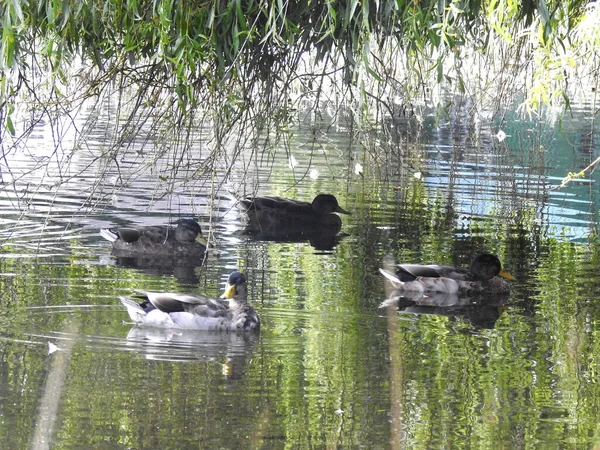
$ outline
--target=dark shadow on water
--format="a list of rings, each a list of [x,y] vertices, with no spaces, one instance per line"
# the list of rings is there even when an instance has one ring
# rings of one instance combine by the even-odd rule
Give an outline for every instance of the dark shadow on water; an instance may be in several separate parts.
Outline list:
[[[289,232],[273,233],[258,231],[246,228],[243,233],[244,236],[248,236],[252,241],[268,242],[299,243],[308,242],[315,250],[326,251],[332,250],[349,234],[345,233],[338,234],[336,233],[333,234],[320,231],[300,232]]]

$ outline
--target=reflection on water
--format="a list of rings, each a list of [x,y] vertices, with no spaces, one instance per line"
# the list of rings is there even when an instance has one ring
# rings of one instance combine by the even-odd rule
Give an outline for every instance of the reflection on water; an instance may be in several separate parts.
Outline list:
[[[0,438],[7,448],[26,448],[44,438],[54,447],[90,448],[106,446],[138,448],[205,448],[314,447],[447,447],[449,441],[464,447],[594,446],[599,408],[591,399],[600,397],[597,369],[600,352],[597,273],[600,262],[596,232],[597,215],[595,175],[561,191],[549,191],[573,166],[580,167],[594,155],[580,123],[587,110],[574,108],[572,121],[557,129],[515,118],[489,126],[456,116],[440,122],[425,116],[422,129],[392,121],[383,125],[394,133],[366,140],[366,150],[351,139],[347,128],[302,123],[288,146],[258,163],[243,152],[220,189],[196,174],[202,152],[180,155],[186,162],[172,179],[169,154],[152,153],[145,136],[133,137],[118,161],[102,155],[101,140],[72,153],[68,170],[60,170],[43,140],[31,142],[31,149],[5,155],[15,180],[3,169],[4,190],[0,194],[0,416]],[[137,289],[218,295],[230,271],[241,268],[252,281],[248,288],[262,322],[261,335],[210,334],[131,327],[117,297]],[[509,298],[430,296],[424,299],[386,292],[378,269],[384,255],[391,254],[398,260],[468,265],[473,254],[485,251],[496,253],[517,280]],[[119,223],[150,225],[197,216],[213,247],[203,265],[114,255],[97,230]],[[294,233],[248,229],[247,219],[237,208],[237,199],[249,194],[279,195],[309,201],[319,192],[333,193],[351,213],[334,232],[304,230]],[[110,129],[111,114],[103,110],[98,126]],[[385,310],[378,305],[391,295],[394,303]],[[146,157],[152,154],[159,168],[151,169]],[[495,137],[500,127],[508,136],[503,142]],[[49,342],[60,349],[49,354]],[[35,152],[39,165],[28,157]]]
[[[284,243],[308,243],[316,250],[326,251],[333,250],[341,241],[345,237],[349,235],[346,233],[339,233],[339,229],[334,231],[326,229],[323,230],[315,229],[297,232],[278,232],[258,231],[251,228],[246,228],[243,234],[247,236],[252,240],[259,241],[268,241]]]
[[[220,361],[223,365],[223,374],[230,378],[237,379],[241,378],[248,358],[250,358],[259,338],[259,333],[227,333],[187,330],[176,330],[147,327],[133,326],[126,336],[128,345],[148,359],[178,362],[193,361]]]
[[[119,256],[119,252],[113,250],[112,255],[114,256],[113,263],[119,267],[135,269],[143,273],[151,275],[161,275],[163,276],[172,275],[182,283],[193,284],[198,283],[199,279],[197,273],[197,268],[203,266],[205,259],[181,257],[183,258],[166,256],[162,257],[142,256]]]
[[[441,293],[435,292],[424,296],[421,292],[391,291],[387,299],[381,304],[380,308],[392,308],[404,314],[421,315],[435,315],[460,318],[465,316],[475,328],[493,328],[500,317],[506,310],[510,295],[498,295],[486,297],[479,295],[475,296]]]

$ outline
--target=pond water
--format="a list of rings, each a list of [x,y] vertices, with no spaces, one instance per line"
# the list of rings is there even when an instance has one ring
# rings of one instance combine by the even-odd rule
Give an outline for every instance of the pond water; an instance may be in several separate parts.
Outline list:
[[[221,185],[226,165],[210,180],[196,178],[196,169],[207,154],[199,131],[196,156],[159,153],[147,136],[133,137],[118,155],[103,154],[109,135],[110,108],[103,112],[87,144],[67,157],[56,149],[44,127],[28,142],[28,149],[10,152],[0,164],[3,188],[0,200],[0,396],[0,439],[5,448],[470,448],[591,448],[599,444],[600,388],[598,384],[600,341],[597,175],[577,180],[564,189],[552,190],[568,172],[579,170],[596,158],[596,132],[591,132],[591,106],[583,104],[559,125],[536,123],[508,113],[501,122],[483,123],[455,114],[441,121],[425,116],[422,129],[403,119],[383,123],[389,134],[373,135],[365,146],[353,140],[350,127],[317,125],[307,120],[297,124],[291,145],[264,152],[258,161],[245,151]],[[238,268],[250,279],[249,294],[262,319],[261,333],[245,335],[138,328],[132,324],[117,297],[140,289],[220,294],[229,273]],[[387,289],[378,270],[387,256],[403,262],[467,264],[481,250],[499,254],[505,268],[517,278],[509,298],[468,300],[379,308]],[[236,197],[251,194],[270,194],[310,200],[319,192],[333,193],[352,216],[344,216],[341,234],[302,242],[282,242],[245,235],[245,217],[235,208]],[[161,224],[190,215],[198,218],[213,247],[198,266],[114,257],[98,229],[118,224]],[[175,177],[170,170],[177,158],[183,161]]]

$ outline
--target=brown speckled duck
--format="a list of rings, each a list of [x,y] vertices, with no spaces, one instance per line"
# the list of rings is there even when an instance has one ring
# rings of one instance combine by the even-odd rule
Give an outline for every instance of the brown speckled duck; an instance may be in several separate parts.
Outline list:
[[[206,250],[206,241],[203,237],[200,225],[194,219],[181,219],[176,222],[177,227],[165,226],[132,226],[103,229],[100,232],[103,237],[112,243],[114,251],[121,255],[143,255],[179,257],[202,257]]]

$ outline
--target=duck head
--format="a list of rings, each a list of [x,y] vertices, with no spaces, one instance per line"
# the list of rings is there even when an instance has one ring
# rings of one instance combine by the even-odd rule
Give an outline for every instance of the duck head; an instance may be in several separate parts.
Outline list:
[[[237,271],[230,274],[226,287],[225,292],[221,296],[221,298],[225,298],[244,299],[247,297],[247,281],[245,275]]]
[[[347,211],[340,207],[336,198],[336,197],[330,194],[319,194],[314,198],[312,202],[312,206],[313,212],[319,215],[324,215],[336,212],[338,213],[350,215],[351,213]]]
[[[496,276],[500,276],[509,280],[514,281],[515,279],[512,275],[502,269],[500,260],[497,256],[487,253],[479,254],[473,259],[469,268],[470,273],[476,281],[487,281]]]
[[[185,243],[189,243],[198,242],[205,246],[207,244],[205,239],[202,235],[202,231],[200,226],[196,220],[192,219],[181,219],[176,222],[177,226],[175,230],[175,238],[178,242]]]

